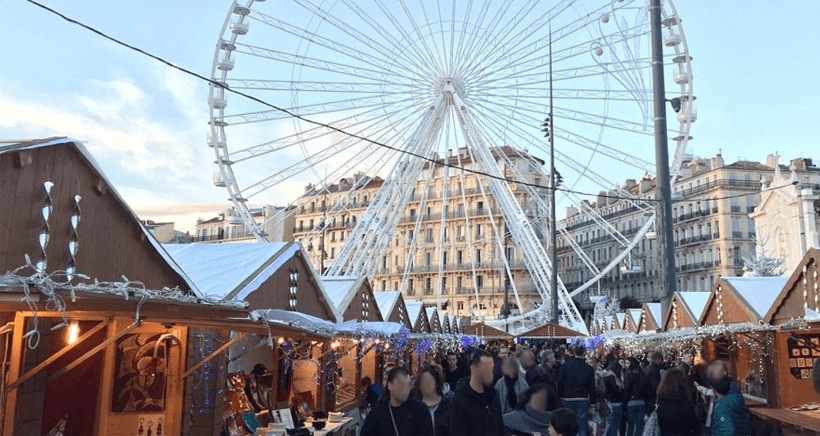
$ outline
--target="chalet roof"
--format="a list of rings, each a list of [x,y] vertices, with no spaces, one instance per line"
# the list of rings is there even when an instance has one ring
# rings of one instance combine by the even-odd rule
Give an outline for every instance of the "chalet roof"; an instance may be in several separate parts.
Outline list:
[[[358,289],[363,285],[366,278],[365,276],[323,276],[321,280],[328,295],[330,301],[333,305],[338,313],[343,314],[346,309],[351,303]]]
[[[820,281],[817,270],[820,259],[820,248],[815,247],[808,250],[792,273],[787,279],[782,289],[775,298],[771,306],[764,316],[764,322],[776,325],[783,324],[793,319],[803,319],[809,321],[817,321],[817,315],[820,310]]]
[[[299,242],[261,242],[255,243],[225,242],[216,244],[206,243],[182,244],[166,244],[166,248],[179,263],[203,289],[206,295],[215,296],[228,300],[244,300],[272,276],[289,260],[296,256],[308,259]],[[315,284],[321,293],[322,299],[326,302],[337,321],[341,321],[341,316],[334,305],[321,280],[316,279]],[[314,276],[318,277],[310,262],[304,261],[306,266]]]
[[[564,339],[573,337],[586,336],[581,333],[564,326],[562,326],[553,322],[549,322],[549,323],[539,326],[519,335],[519,337],[526,338],[551,338]]]
[[[761,319],[768,311],[780,291],[786,283],[789,278],[782,276],[777,277],[724,277],[723,279],[731,284]]]
[[[399,300],[400,295],[401,295],[400,291],[379,291],[373,293],[376,299],[376,303],[378,307],[384,318],[387,318],[392,312],[395,305]]]
[[[491,338],[507,338],[512,337],[512,335],[501,330],[481,322],[462,328],[464,334],[478,336],[476,337]]]
[[[126,216],[137,223],[144,237],[173,271],[180,276],[192,293],[202,296],[202,294],[194,282],[167,252],[148,229],[144,226],[139,218],[116,189],[104,172],[101,167],[81,141],[65,137],[51,137],[42,139],[31,140],[7,145],[0,145],[0,154],[51,147],[65,144],[75,149],[105,183],[107,191],[111,194],[115,201],[119,205]]]
[[[683,320],[682,326],[681,323],[682,320],[678,319],[678,328],[684,327],[690,327],[698,325],[711,293],[709,292],[696,292],[688,291],[684,292],[678,291],[674,295],[672,300],[674,304],[670,304],[663,322],[662,329],[667,330],[674,328],[672,311],[679,307],[686,315],[688,321]]]
[[[431,332],[443,332],[443,327],[440,320],[436,307],[427,307],[425,309],[428,321],[429,320]]]
[[[218,244],[195,243],[191,244],[165,244],[165,248],[169,253],[186,271],[205,295],[226,299],[242,299],[249,293],[256,289],[260,283],[270,277],[282,263],[299,249],[298,245],[284,242],[270,242],[250,244],[225,242]]]
[[[420,301],[405,301],[405,306],[408,311],[408,317],[412,326],[413,326],[414,330],[425,331],[429,330],[430,326],[430,322],[424,309],[424,303]]]

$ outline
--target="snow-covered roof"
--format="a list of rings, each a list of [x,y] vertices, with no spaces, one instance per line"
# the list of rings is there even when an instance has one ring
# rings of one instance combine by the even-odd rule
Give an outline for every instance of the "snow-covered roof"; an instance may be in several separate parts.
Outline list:
[[[128,214],[137,222],[148,242],[155,248],[162,258],[176,273],[180,275],[192,292],[197,295],[203,296],[203,293],[198,288],[195,283],[167,252],[154,236],[142,223],[139,218],[124,199],[119,193],[106,175],[99,164],[80,140],[66,137],[56,137],[28,143],[23,143],[0,146],[0,154],[10,152],[48,147],[66,143],[72,143],[77,150],[88,162],[104,181],[109,190],[108,192],[120,203],[124,205]]]
[[[611,327],[612,321],[612,316],[608,315],[605,315],[603,319],[603,323],[604,323],[607,329],[608,329]]]
[[[634,309],[627,309],[627,311],[630,315],[634,323],[637,324],[640,318],[642,309],[636,309],[632,308]]]
[[[331,303],[339,314],[343,314],[352,301],[364,279],[364,276],[323,276],[321,280],[327,293]]]
[[[448,315],[446,311],[439,311],[441,312],[438,312],[441,328],[444,329],[445,325],[449,325],[449,319]]]
[[[242,300],[255,290],[266,280],[272,276],[281,265],[299,250],[299,244],[283,242],[263,242],[251,244],[226,242],[222,243],[166,244],[163,246],[189,275],[204,295],[226,299]]]
[[[373,293],[378,307],[378,308],[384,319],[388,319],[396,304],[399,300],[399,296],[401,295],[400,291],[378,291]]]
[[[402,324],[394,322],[373,321],[369,322],[358,322],[353,320],[338,324],[338,331],[343,332],[347,332],[362,335],[373,334],[373,333],[391,336],[398,334],[403,326]]]
[[[696,322],[699,320],[707,304],[711,292],[678,292],[682,302],[687,306],[687,308],[693,316]]]
[[[656,324],[660,325],[662,318],[661,303],[646,303],[646,307],[648,308],[650,313],[656,322]]]
[[[625,319],[625,313],[621,312],[620,313],[616,313],[615,316],[617,317],[618,323],[621,329],[625,328],[624,327]]]
[[[760,319],[767,313],[789,278],[781,275],[777,277],[721,277],[726,281],[734,288],[756,313]]]
[[[423,312],[423,302],[419,301],[405,301],[405,305],[407,309],[409,318],[414,327]]]

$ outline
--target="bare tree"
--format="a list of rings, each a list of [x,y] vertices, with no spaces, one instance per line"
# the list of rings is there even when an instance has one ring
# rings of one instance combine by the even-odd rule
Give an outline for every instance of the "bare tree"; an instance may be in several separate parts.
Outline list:
[[[768,253],[766,246],[770,238],[767,236],[761,240],[753,237],[753,241],[756,243],[757,249],[755,255],[750,258],[743,258],[745,264],[744,269],[744,276],[768,277],[784,275],[785,271],[780,267],[785,261],[785,257],[777,257]]]

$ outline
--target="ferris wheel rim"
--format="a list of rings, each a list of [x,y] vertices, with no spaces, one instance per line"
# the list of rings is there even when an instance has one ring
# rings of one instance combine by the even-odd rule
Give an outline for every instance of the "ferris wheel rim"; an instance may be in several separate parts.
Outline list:
[[[229,200],[233,203],[237,213],[241,216],[250,230],[258,240],[263,241],[268,239],[264,232],[263,226],[258,224],[251,214],[248,204],[248,198],[243,198],[242,190],[235,176],[230,154],[227,145],[214,147],[217,166],[230,196]],[[211,134],[217,143],[222,140],[227,144],[224,121],[226,117],[224,108],[213,101],[220,91],[220,87],[212,84],[210,88],[211,99],[209,99]],[[672,173],[676,174],[680,166],[680,162],[677,157],[685,154],[686,146],[690,138],[689,133],[693,120],[692,116],[693,110],[691,101],[682,108],[684,116],[679,118],[679,141],[674,155],[676,159]],[[229,83],[228,70],[219,70],[220,54],[225,51],[220,46],[232,21],[238,3],[234,2],[226,16],[215,52],[212,67],[212,77],[222,83]],[[676,26],[682,41],[678,44],[684,46],[680,51],[678,45],[674,46],[676,57],[683,56],[684,61],[678,65],[685,65],[686,70],[690,76],[689,82],[681,85],[681,95],[689,95],[693,100],[691,73],[691,59],[681,23],[679,19],[669,27]],[[671,14],[667,14],[666,8],[662,8],[665,20],[671,17],[677,17],[677,11],[669,0],[665,3],[671,8]],[[228,42],[235,45],[240,34],[234,33],[230,35]],[[293,92],[293,106],[298,108],[298,92]],[[250,9],[255,1],[249,0],[244,7]],[[617,265],[617,261],[612,261],[608,268]],[[239,22],[248,18],[246,14],[241,16]],[[645,231],[635,238],[635,240],[642,238]],[[310,166],[315,172],[315,166]]]

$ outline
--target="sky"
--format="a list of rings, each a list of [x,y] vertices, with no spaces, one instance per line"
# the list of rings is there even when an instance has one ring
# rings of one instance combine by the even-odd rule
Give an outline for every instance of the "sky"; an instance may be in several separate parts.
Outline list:
[[[193,230],[196,218],[209,218],[229,206],[225,189],[213,187],[214,156],[205,143],[208,126],[207,86],[201,82],[95,35],[22,0],[0,1],[0,39],[5,41],[0,71],[0,140],[66,136],[83,140],[126,201],[144,219],[175,222],[181,230]],[[777,151],[786,159],[802,156],[820,160],[820,104],[820,62],[813,50],[820,4],[817,0],[681,0],[676,2],[691,53],[698,119],[693,128],[689,151],[700,156],[712,156],[720,150],[727,161],[746,159],[764,161],[767,154]],[[113,36],[206,76],[210,73],[215,44],[230,4],[226,1],[114,1],[104,2],[43,0],[46,5]],[[624,173],[621,178],[640,176]]]

